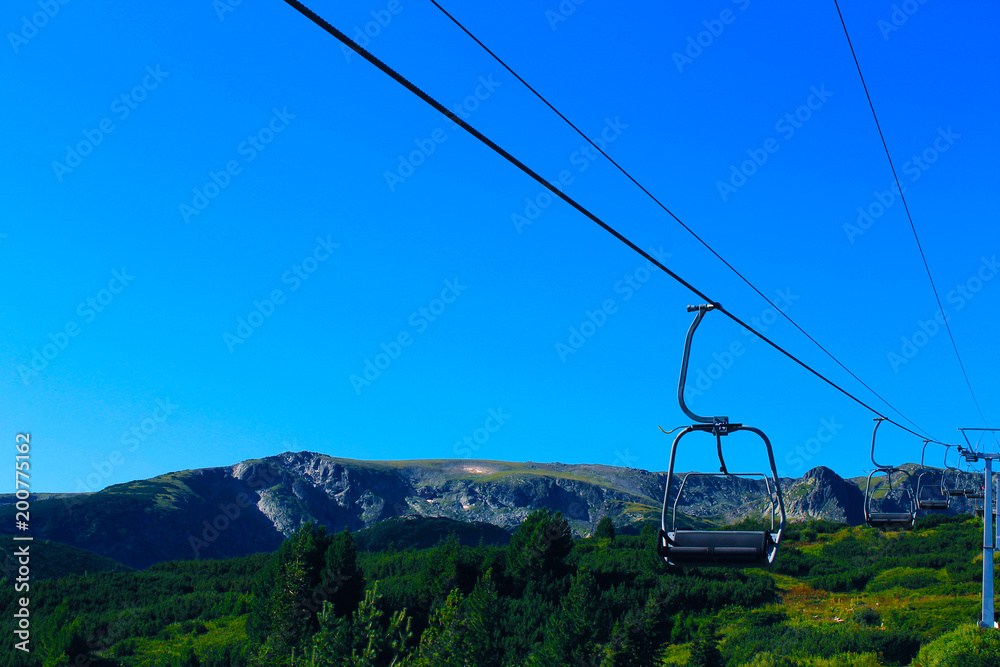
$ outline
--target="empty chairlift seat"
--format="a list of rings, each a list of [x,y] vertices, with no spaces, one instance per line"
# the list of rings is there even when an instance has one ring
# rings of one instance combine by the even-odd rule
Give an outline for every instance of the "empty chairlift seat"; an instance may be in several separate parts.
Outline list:
[[[904,528],[908,529],[913,527],[914,517],[909,512],[893,513],[876,513],[869,513],[867,522],[870,527],[881,528],[885,529],[890,528]]]
[[[762,473],[686,473],[673,503],[671,530],[661,529],[658,552],[665,562],[671,565],[702,566],[757,567],[767,566],[774,560],[780,535],[774,532],[774,498],[768,478]],[[771,507],[772,522],[771,530],[705,530],[677,529],[676,524],[677,508],[688,479],[692,475],[700,476],[743,477],[762,477]]]
[[[774,562],[785,523],[785,511],[780,499],[776,472],[772,480],[763,473],[704,473],[692,472],[685,474],[674,498],[671,509],[668,504],[672,484],[668,481],[664,497],[663,518],[659,535],[658,552],[666,564],[673,566],[765,567]],[[677,528],[678,506],[690,476],[708,476],[729,478],[744,477],[763,477],[764,489],[770,508],[770,530],[709,530]],[[756,432],[766,439],[758,430],[742,425],[729,425]],[[775,513],[780,514],[780,525],[775,530]],[[671,464],[675,459],[672,451]]]
[[[881,511],[872,509],[872,502],[877,491],[885,483],[888,487],[886,494],[892,491],[892,473],[900,473],[909,476],[904,469],[878,464],[874,458],[875,437],[880,424],[886,418],[878,417],[873,431],[871,451],[871,459],[875,467],[869,474],[866,486],[864,510],[866,522],[869,527],[884,529],[897,528],[912,529],[916,518],[917,503],[909,486],[901,488],[905,491],[905,504],[909,506],[909,511]],[[872,479],[876,472],[882,472],[885,476],[884,480],[877,483],[873,488]],[[885,503],[885,495],[881,501]]]
[[[932,498],[923,498],[918,500],[918,509],[925,510],[930,510],[937,511],[946,510],[949,508],[950,504],[947,498],[942,499]]]
[[[915,521],[917,506],[910,491],[906,488],[906,496],[911,507],[910,511],[899,511],[889,512],[872,510],[871,505],[873,489],[871,489],[871,474],[866,489],[865,514],[866,522],[869,527],[885,529],[894,528],[912,529]],[[886,473],[887,482],[891,488],[891,481],[890,477],[892,473],[900,471],[900,469],[889,470],[883,469],[881,471]]]
[[[945,486],[945,471],[936,472],[924,469],[926,448],[931,441],[928,439],[924,441],[921,457],[921,473],[918,477],[917,492],[917,509],[937,511],[947,510],[950,505],[950,497]],[[945,454],[945,464],[947,455],[947,448]]]
[[[661,556],[677,565],[695,565],[744,566],[755,567],[770,564],[769,555],[774,551],[775,542],[769,531],[715,531],[681,530],[668,533],[661,533]]]
[[[704,314],[715,307],[714,305],[688,306],[688,312],[698,312],[687,333],[678,388],[678,401],[683,412],[696,423],[683,429],[675,438],[671,447],[657,551],[666,565],[689,567],[712,566],[735,567],[758,567],[770,565],[776,558],[786,520],[786,516],[772,448],[768,438],[758,429],[742,424],[730,423],[727,417],[702,417],[689,410],[684,401],[684,390],[692,337]],[[677,506],[690,476],[722,477],[729,479],[740,477],[763,477],[764,489],[770,505],[770,530],[696,530],[677,527]],[[682,438],[696,430],[714,436],[721,469],[720,473],[686,472],[673,499],[672,510],[669,504],[673,482],[677,449]],[[722,451],[722,438],[737,431],[748,431],[760,437],[764,444],[770,469],[770,475],[762,473],[731,473],[727,470]],[[780,521],[775,529],[775,515],[780,515]]]
[[[957,467],[948,464],[947,459],[948,452],[951,447],[955,447],[955,445],[945,445],[945,457],[944,461],[945,469],[954,472],[954,483],[951,487],[945,488],[945,493],[950,497],[962,497],[968,499],[982,498],[984,496],[976,494],[981,493],[980,489],[962,483],[961,475],[962,471]],[[961,452],[961,447],[958,451]]]
[[[971,486],[966,488],[965,497],[968,499],[985,499],[985,491],[987,482],[985,472],[982,474],[982,483]]]

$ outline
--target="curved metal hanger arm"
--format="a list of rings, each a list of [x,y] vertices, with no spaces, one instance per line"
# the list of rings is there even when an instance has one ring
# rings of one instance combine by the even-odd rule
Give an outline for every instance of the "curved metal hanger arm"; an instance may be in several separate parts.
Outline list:
[[[724,427],[728,422],[728,417],[706,417],[697,415],[688,408],[685,402],[684,391],[685,387],[692,341],[695,332],[706,312],[715,309],[717,304],[687,306],[688,312],[697,312],[695,318],[690,326],[686,336],[677,393],[678,402],[682,411],[693,421],[701,423],[723,426],[721,434],[728,432]]]
[[[876,435],[878,429],[882,421],[886,419],[885,417],[877,417],[873,419],[876,423],[872,433],[871,456],[872,462],[878,469],[884,471],[893,467],[891,466],[882,465],[875,461],[874,454]]]

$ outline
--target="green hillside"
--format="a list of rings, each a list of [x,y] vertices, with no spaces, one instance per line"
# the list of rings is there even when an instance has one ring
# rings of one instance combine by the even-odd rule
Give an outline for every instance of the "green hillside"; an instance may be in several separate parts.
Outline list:
[[[528,517],[505,545],[463,544],[458,535],[472,536],[483,527],[458,528],[451,522],[381,525],[381,531],[358,539],[371,547],[395,532],[413,541],[422,530],[428,535],[454,534],[432,547],[360,552],[353,535],[306,527],[284,542],[278,552],[225,560],[160,563],[145,571],[92,572],[32,584],[33,654],[0,656],[0,665],[306,665],[428,667],[719,665],[729,667],[872,667],[891,664],[925,667],[1000,665],[999,633],[978,630],[982,521],[968,516],[923,518],[915,531],[888,533],[824,522],[792,525],[773,570],[667,570],[654,555],[655,532],[648,527],[639,535],[617,535],[606,522],[592,538],[572,539],[562,516],[541,510]],[[12,586],[0,588],[0,607],[8,620],[14,608]]]
[[[30,544],[30,556],[31,576],[37,580],[63,577],[72,574],[94,573],[108,571],[122,571],[130,569],[114,560],[87,550],[44,539],[34,539]],[[0,535],[0,578],[6,577],[13,580],[16,576],[18,562],[14,552],[26,542],[15,542],[12,535]]]

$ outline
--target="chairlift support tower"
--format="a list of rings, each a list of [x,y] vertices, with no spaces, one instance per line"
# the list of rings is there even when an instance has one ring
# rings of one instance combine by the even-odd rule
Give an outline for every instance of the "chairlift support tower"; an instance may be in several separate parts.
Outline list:
[[[978,626],[988,628],[997,628],[998,624],[994,619],[994,556],[996,541],[996,534],[994,525],[995,501],[992,496],[992,464],[994,460],[1000,460],[1000,453],[979,452],[969,440],[966,431],[979,431],[996,432],[1000,429],[966,428],[958,428],[969,446],[966,450],[959,446],[959,453],[970,463],[981,461],[985,462],[983,519],[984,523],[983,546],[982,617]]]

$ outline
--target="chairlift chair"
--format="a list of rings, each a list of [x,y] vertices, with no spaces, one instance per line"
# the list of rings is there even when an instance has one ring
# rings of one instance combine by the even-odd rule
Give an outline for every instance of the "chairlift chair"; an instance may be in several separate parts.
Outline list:
[[[923,470],[918,477],[916,500],[918,509],[939,511],[948,509],[950,505],[950,498],[946,491],[944,484],[944,472],[937,473]],[[929,440],[925,440],[922,450],[921,463],[921,469],[924,469],[924,457]],[[931,481],[934,476],[938,476],[938,483],[934,485]]]
[[[966,497],[970,489],[961,485],[961,471],[958,467],[952,466],[947,463],[947,458],[948,452],[953,445],[945,445],[945,454],[944,463],[946,470],[955,472],[955,483],[952,487],[944,489],[949,497]]]
[[[684,413],[696,423],[686,427],[675,437],[671,448],[657,549],[658,554],[668,566],[697,567],[701,566],[754,567],[767,566],[775,561],[786,523],[786,515],[771,443],[763,432],[756,428],[739,423],[733,423],[725,416],[705,417],[697,415],[686,407],[684,392],[691,346],[693,336],[705,313],[716,308],[717,304],[688,306],[687,311],[697,313],[686,335],[677,393],[679,405]],[[771,506],[771,529],[759,531],[749,530],[733,530],[715,531],[678,528],[676,521],[678,500],[688,478],[692,474],[709,474],[729,477],[763,475],[766,481],[765,486]],[[715,435],[721,473],[689,473],[684,476],[673,503],[672,512],[668,506],[673,480],[677,449],[682,438],[695,431]],[[771,475],[769,479],[764,473],[731,473],[727,469],[722,450],[722,437],[738,431],[748,431],[760,437],[766,450]],[[780,517],[777,530],[774,530],[775,510]],[[668,512],[671,516],[668,530]]]
[[[968,488],[965,489],[965,498],[970,499],[985,499],[985,471],[983,474],[983,486],[980,486]]]
[[[917,503],[909,486],[904,487],[909,500],[910,512],[871,512],[871,503],[874,494],[881,483],[876,483],[876,488],[872,488],[872,478],[877,471],[885,474],[885,481],[892,492],[892,473],[901,472],[909,477],[908,473],[901,468],[879,464],[874,458],[875,435],[881,423],[885,418],[878,416],[873,432],[871,454],[871,459],[875,467],[869,474],[866,486],[864,510],[867,526],[885,529],[892,528],[912,529],[916,518]]]
[[[972,509],[973,513],[976,517],[983,518],[985,514],[985,508],[983,503],[972,503],[973,507]],[[971,499],[981,499],[985,496],[981,495],[974,495],[968,497]],[[997,516],[995,508],[992,513],[994,520]]]
[[[932,477],[935,475],[943,476],[938,473],[923,472],[918,476],[917,491],[917,508],[923,510],[947,510],[950,506],[950,497],[945,493],[940,479],[938,484],[934,485],[924,480],[925,477]]]
[[[965,497],[967,493],[974,490],[961,485],[961,471],[958,468],[952,469],[955,473],[955,482],[953,486],[946,489],[946,493],[951,497]]]
[[[985,486],[967,489],[965,497],[970,500],[985,500]],[[985,514],[985,503],[973,503],[973,512],[975,516],[982,518]],[[994,520],[996,517],[996,512],[994,508],[993,514]],[[984,485],[985,483],[985,472],[984,474]],[[996,492],[995,487],[992,491]]]
[[[979,486],[966,489],[965,498],[969,500],[985,500],[985,471],[983,474],[983,486]],[[982,518],[985,514],[985,503],[972,503],[973,507],[973,514],[978,517]],[[994,520],[997,515],[995,509],[992,512]],[[994,488],[992,492],[996,493],[997,489]]]

